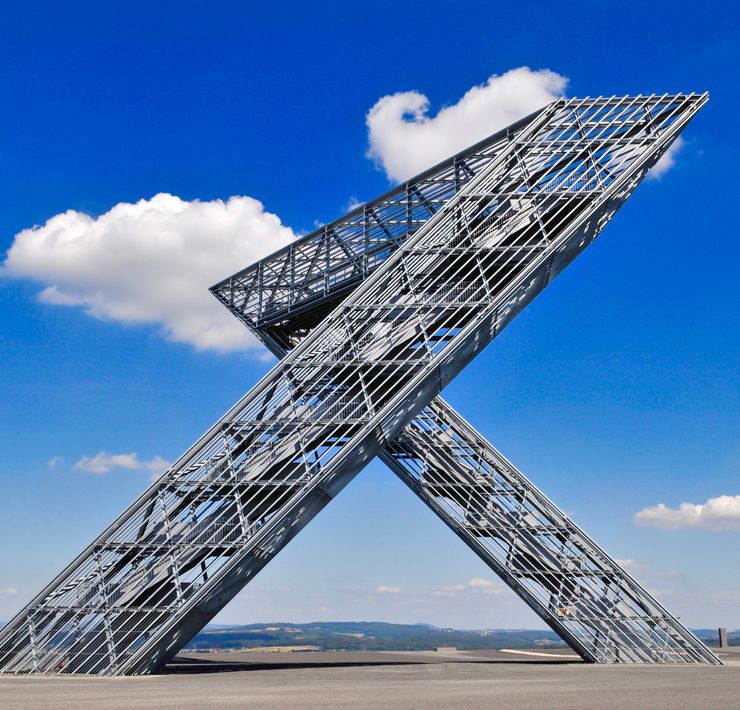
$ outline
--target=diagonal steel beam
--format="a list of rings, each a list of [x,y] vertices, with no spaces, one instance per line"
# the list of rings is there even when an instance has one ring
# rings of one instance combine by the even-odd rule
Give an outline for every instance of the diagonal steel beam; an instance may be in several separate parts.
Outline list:
[[[560,634],[584,660],[598,662],[701,662],[714,659],[712,653],[667,611],[612,558],[600,548],[520,472],[442,400],[437,397],[379,457],[556,632]],[[287,247],[212,288],[212,293],[280,358],[312,329],[304,323],[319,322],[327,305],[337,301],[336,287],[326,289],[322,299],[314,299],[309,310],[295,316],[290,307],[301,295],[287,291],[287,307],[272,310],[270,325],[263,325],[262,315],[246,300],[236,307],[229,295],[235,279],[244,279],[262,263],[284,260]],[[400,191],[415,192],[425,205],[424,191],[432,184],[448,182],[453,171],[457,180],[461,158],[456,156],[366,206],[383,213],[399,201]],[[352,240],[353,213],[297,241],[293,247],[309,251],[327,228]],[[594,147],[587,143],[582,155],[590,162],[586,172],[603,184]],[[392,250],[409,238],[423,222],[408,220],[406,232],[393,236]],[[455,190],[438,192],[436,202],[442,204],[453,197],[459,186]],[[339,274],[346,271],[341,253],[332,261]],[[586,135],[577,113],[574,120],[582,137]],[[523,173],[530,176],[525,162],[519,158]],[[652,113],[646,108],[646,118],[652,129]],[[399,219],[390,208],[389,222]],[[351,261],[356,265],[359,254],[352,252]],[[475,171],[466,167],[466,176],[474,177]],[[496,147],[496,135],[486,145]],[[572,150],[573,142],[564,141],[563,145]]]
[[[621,662],[714,662],[712,653],[649,594],[643,587],[457,413],[439,396],[408,425],[402,434],[379,455],[401,480],[547,623],[586,661],[605,663]],[[280,324],[261,328],[258,315],[243,304],[237,308],[228,296],[230,279],[212,288],[214,295],[278,357],[284,357],[289,350],[280,343],[301,342],[290,309],[272,316]],[[325,305],[316,301],[304,317],[320,321]],[[240,272],[242,278],[261,263],[284,260],[279,252]],[[307,250],[323,229],[300,239],[296,244]],[[457,166],[459,159],[453,158],[434,169],[437,175]],[[595,175],[599,174],[593,148],[585,151]],[[406,233],[395,237],[396,244],[410,237],[416,227],[410,224]],[[328,288],[323,300],[331,302],[337,297]],[[353,219],[350,214],[336,221],[340,227]],[[409,181],[407,191],[423,180],[416,178]],[[347,255],[356,265],[358,253]],[[288,293],[289,303],[301,296]]]
[[[714,663],[715,656],[622,567],[443,400],[439,396],[412,421],[393,443],[379,454],[382,461],[536,613],[586,661],[600,663]],[[281,358],[288,353],[273,345],[273,353]]]

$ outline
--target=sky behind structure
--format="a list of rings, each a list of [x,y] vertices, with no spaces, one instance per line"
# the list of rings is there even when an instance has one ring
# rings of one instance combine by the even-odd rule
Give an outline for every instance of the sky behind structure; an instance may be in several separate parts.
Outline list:
[[[35,3],[3,12],[0,146],[5,160],[1,194],[0,368],[0,620],[7,618],[60,569],[274,362],[205,290],[217,280],[558,96],[711,91],[711,100],[684,134],[683,143],[639,189],[605,232],[444,394],[464,415],[688,624],[740,626],[738,382],[737,217],[731,212],[740,150],[732,129],[739,102],[733,67],[740,33],[730,3],[693,16],[647,3],[638,11],[573,4],[571,21],[547,5],[529,15],[488,4],[376,3],[364,10],[331,3],[288,3],[272,11],[232,3],[128,3],[125,8],[85,3]],[[376,619],[467,627],[542,625],[519,601],[380,464],[372,464],[221,614],[220,622]]]

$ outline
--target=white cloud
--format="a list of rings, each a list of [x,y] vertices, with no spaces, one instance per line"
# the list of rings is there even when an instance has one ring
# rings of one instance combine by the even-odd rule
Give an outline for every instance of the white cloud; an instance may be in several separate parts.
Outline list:
[[[685,144],[684,139],[679,135],[648,173],[647,177],[654,180],[658,180],[669,170],[673,167],[676,161],[676,157]]]
[[[676,509],[671,509],[661,502],[656,506],[643,509],[634,516],[634,522],[639,526],[667,529],[692,528],[703,529],[712,531],[735,530],[740,530],[740,495],[730,496],[725,495],[708,499],[706,503],[697,504],[684,502]]]
[[[442,588],[443,590],[456,592],[464,590],[464,585],[462,584],[457,584],[453,585],[450,585]]]
[[[73,465],[73,469],[79,470],[98,475],[109,473],[112,469],[123,469],[149,472],[153,477],[161,475],[172,464],[157,455],[149,461],[139,460],[137,453],[111,454],[100,452],[93,457],[84,456]]]
[[[344,212],[350,212],[364,205],[365,203],[357,198],[356,196],[352,195],[344,207]]]
[[[42,302],[60,306],[79,307],[95,318],[131,324],[156,324],[168,339],[189,344],[201,350],[231,351],[262,347],[232,315],[207,291],[209,286],[291,241],[296,235],[275,215],[265,211],[261,203],[249,197],[232,197],[225,201],[187,201],[163,192],[147,200],[118,204],[97,218],[72,210],[54,216],[43,225],[18,232],[0,272],[4,276],[30,278],[46,286],[38,296]]]
[[[503,586],[491,580],[480,578],[474,578],[465,584],[456,584],[444,586],[432,591],[432,596],[450,598],[457,596],[460,592],[477,593],[489,595],[496,595],[501,594],[504,590]]]
[[[430,101],[427,96],[416,91],[407,91],[384,96],[371,108],[366,117],[369,143],[368,154],[391,180],[401,182],[562,96],[568,81],[565,77],[546,69],[535,71],[522,66],[500,75],[492,75],[483,85],[471,87],[457,103],[440,109],[436,116],[429,116]]]
[[[475,578],[468,581],[468,586],[477,592],[487,595],[497,595],[502,594],[505,590],[503,586],[491,580],[482,578]]]
[[[57,466],[64,462],[64,458],[61,456],[52,456],[47,462],[48,468],[53,469]]]
[[[0,597],[13,597],[18,596],[19,593],[16,588],[10,586],[0,590]]]
[[[375,588],[375,593],[379,594],[392,595],[398,594],[402,591],[400,588],[392,586],[386,586],[382,585]]]
[[[455,584],[453,585],[447,585],[435,590],[432,592],[433,596],[444,597],[454,597],[458,593],[464,591],[466,585],[462,584]]]
[[[628,572],[636,574],[645,570],[645,565],[637,561],[630,559],[619,559],[615,558],[615,562],[621,567]]]

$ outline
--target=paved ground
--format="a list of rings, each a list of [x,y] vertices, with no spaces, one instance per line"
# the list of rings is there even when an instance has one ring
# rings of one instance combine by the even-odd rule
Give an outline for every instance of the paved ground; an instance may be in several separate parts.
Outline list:
[[[299,653],[281,654],[247,653],[189,655],[178,658],[166,675],[135,678],[41,678],[25,677],[0,679],[0,706],[3,710],[59,708],[116,710],[122,708],[254,708],[267,709],[320,708],[329,710],[375,708],[417,708],[427,710],[509,707],[524,709],[619,708],[679,709],[684,708],[740,708],[740,648],[737,653],[723,654],[724,667],[598,666],[582,664],[569,658],[533,656],[503,652],[415,653]]]

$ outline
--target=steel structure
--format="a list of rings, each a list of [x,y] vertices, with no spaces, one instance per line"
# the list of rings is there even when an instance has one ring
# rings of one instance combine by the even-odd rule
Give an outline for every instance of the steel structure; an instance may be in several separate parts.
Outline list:
[[[714,662],[713,654],[674,618],[612,558],[594,542],[440,397],[425,408],[379,456],[408,486],[542,618],[588,662]],[[429,219],[511,140],[531,117],[487,139],[218,284],[210,291],[279,358],[294,346],[359,283]]]
[[[435,512],[587,660],[599,662],[720,662],[436,395],[484,346],[595,237],[704,102],[706,95],[666,95],[560,100],[497,135],[214,288],[214,292],[262,336],[283,359],[0,632],[0,672],[130,674],[156,671],[222,608],[373,457],[379,454]]]

